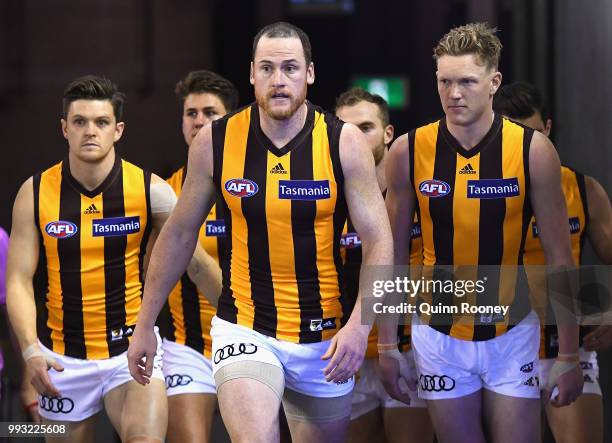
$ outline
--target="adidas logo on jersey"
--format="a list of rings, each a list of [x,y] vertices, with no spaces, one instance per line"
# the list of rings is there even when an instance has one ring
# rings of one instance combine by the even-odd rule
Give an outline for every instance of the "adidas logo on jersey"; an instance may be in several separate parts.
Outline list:
[[[477,172],[477,171],[473,169],[472,165],[469,163],[459,171],[459,174],[476,174]]]
[[[85,209],[84,214],[98,214],[101,212],[96,208],[95,204],[91,204],[88,208]]]
[[[270,171],[271,174],[287,174],[287,172],[283,167],[281,163],[278,163],[277,165],[273,167]]]

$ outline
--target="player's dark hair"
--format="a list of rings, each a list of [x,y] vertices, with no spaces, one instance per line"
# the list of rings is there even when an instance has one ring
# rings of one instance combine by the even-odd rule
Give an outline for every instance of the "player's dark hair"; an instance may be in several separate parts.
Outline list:
[[[252,50],[252,60],[254,60],[257,47],[259,40],[264,36],[270,38],[299,38],[302,44],[306,65],[309,65],[312,60],[312,51],[310,41],[308,35],[303,30],[296,26],[286,22],[277,22],[266,26],[259,31],[254,38]]]
[[[62,103],[63,109],[63,118],[67,117],[68,111],[70,104],[74,101],[83,99],[88,100],[109,100],[112,105],[116,121],[118,122],[122,120],[123,108],[126,98],[125,94],[119,92],[117,86],[113,82],[106,78],[93,75],[86,75],[73,80],[64,90]]]
[[[222,102],[227,112],[230,112],[237,108],[239,99],[238,91],[235,86],[231,82],[220,75],[207,70],[198,70],[189,72],[185,78],[180,80],[176,85],[175,92],[183,104],[187,96],[192,93],[208,93],[216,95]]]
[[[494,96],[493,105],[495,112],[506,116],[512,119],[524,119],[532,117],[538,110],[544,123],[550,118],[549,111],[541,93],[534,85],[526,82],[516,82],[501,87]]]
[[[354,87],[342,93],[337,99],[335,108],[336,112],[340,107],[347,106],[353,106],[362,101],[373,103],[379,108],[379,115],[384,127],[389,124],[389,111],[387,102],[380,96],[369,92],[360,87]]]

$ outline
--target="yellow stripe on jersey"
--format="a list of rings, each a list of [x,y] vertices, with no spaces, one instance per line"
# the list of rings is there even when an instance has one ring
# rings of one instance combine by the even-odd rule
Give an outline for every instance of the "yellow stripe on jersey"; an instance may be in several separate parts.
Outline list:
[[[60,272],[60,262],[58,253],[46,253],[48,284],[48,290],[45,304],[47,315],[47,325],[50,332],[51,349],[60,354],[65,354],[63,327],[63,305]],[[40,221],[40,214],[47,214],[48,220],[60,220],[60,201],[57,197],[61,190],[61,163],[34,177],[35,205],[38,200],[38,210],[35,215]],[[42,246],[47,251],[57,251],[58,238],[42,234]],[[42,233],[46,222],[42,223],[37,223]],[[41,193],[40,188],[47,191]]]
[[[284,276],[291,275],[295,269],[295,262],[293,236],[292,230],[287,225],[286,220],[291,220],[291,200],[281,200],[272,192],[267,192],[265,199],[265,206],[266,214],[280,214],[276,218],[267,217],[268,243],[272,282],[274,293],[274,305],[279,309],[294,309],[292,302],[300,298],[296,279],[285,279]],[[286,179],[291,172],[291,164],[290,160],[291,152],[280,158],[268,151],[266,171],[285,170],[285,174],[268,174],[266,184],[267,189],[278,189],[280,181]],[[300,331],[300,315],[284,316],[278,315],[277,331],[277,338],[289,341],[295,341],[295,333],[286,334],[280,331]],[[283,244],[284,248],[275,248],[274,244]],[[281,165],[280,170],[276,165]]]
[[[539,267],[546,264],[546,258],[539,238],[539,234],[535,218],[531,218],[526,240],[523,261],[527,268],[530,291],[537,299],[533,302],[539,307],[538,312],[543,325],[541,332],[540,358],[556,358],[557,348],[553,337],[551,344],[551,337],[556,334],[556,327],[547,323],[553,320],[545,314],[549,307],[547,301],[547,288],[545,267]],[[561,186],[565,199],[569,218],[568,222],[570,234],[572,256],[575,265],[580,266],[585,233],[588,221],[588,216],[586,208],[586,194],[584,176],[568,167],[561,166]]]
[[[229,257],[223,264],[224,286],[217,315],[225,320],[251,328],[266,335],[293,342],[307,343],[330,339],[342,324],[343,315],[340,300],[339,268],[340,264],[339,240],[346,213],[338,148],[340,124],[336,118],[309,104],[305,126],[298,135],[283,148],[275,148],[259,127],[259,110],[255,104],[227,116],[213,124],[214,180],[223,198],[226,215]]]
[[[142,269],[144,254],[150,231],[149,215],[150,211],[149,194],[150,174],[118,157],[109,175],[97,189],[89,191],[71,176],[67,159],[34,177],[35,216],[41,235],[47,263],[48,286],[45,327],[39,333],[40,340],[55,352],[76,358],[89,359],[104,359],[120,354],[127,349],[140,307],[142,288]]]
[[[496,115],[492,127],[479,144],[470,150],[465,150],[448,130],[444,119],[420,128],[409,133],[411,164],[411,179],[416,193],[421,223],[425,266],[480,265],[519,265],[529,212],[528,196],[528,157],[529,145],[533,132]],[[467,302],[473,305],[510,306],[509,314],[504,317],[479,316],[466,313],[421,315],[422,320],[439,331],[464,340],[486,340],[507,332],[510,318],[514,324],[528,313],[527,294],[517,288],[517,275],[513,270],[507,273],[504,269],[499,278],[489,278],[485,294],[468,293],[460,300],[451,300],[450,296],[443,295],[421,294],[419,302],[448,306]],[[456,279],[477,280],[483,269],[465,267],[457,271]]]
[[[191,280],[185,272],[170,294],[168,301],[171,320],[170,329],[166,338],[177,343],[186,345],[210,359],[212,350],[212,343],[210,335],[211,321],[217,310],[208,301]],[[199,232],[199,243],[211,257],[220,263],[219,248],[219,243],[223,241],[225,224],[218,217],[216,205],[213,206]],[[186,174],[185,167],[180,167],[167,181],[178,196],[180,195]]]

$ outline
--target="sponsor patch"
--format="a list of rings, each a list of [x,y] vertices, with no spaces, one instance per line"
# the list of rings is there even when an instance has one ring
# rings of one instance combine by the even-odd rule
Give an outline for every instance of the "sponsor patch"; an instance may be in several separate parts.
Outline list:
[[[250,197],[254,195],[258,192],[258,185],[254,182],[250,180],[241,178],[237,178],[226,181],[224,186],[226,190],[230,195],[241,198]]]
[[[226,234],[226,228],[224,220],[206,220],[205,235],[207,236],[220,237],[224,237]]]
[[[578,217],[572,217],[568,219],[569,226],[569,230],[570,234],[576,234],[580,232],[580,221]],[[539,230],[537,225],[535,221],[532,224],[532,234],[534,238],[540,237],[539,236]]]
[[[73,223],[68,221],[59,220],[48,223],[45,227],[45,232],[50,236],[58,239],[62,239],[71,237],[76,234],[78,230],[77,226]]]
[[[110,330],[110,338],[111,342],[114,342],[129,337],[133,335],[134,327],[134,325],[130,326],[125,325],[120,328],[117,328]]]
[[[419,191],[427,197],[434,198],[443,197],[447,195],[451,192],[451,188],[449,184],[443,181],[439,180],[428,180],[422,181],[419,185]]]
[[[135,233],[140,232],[140,220],[139,216],[134,216],[130,217],[118,217],[98,219],[92,220],[92,236],[97,237],[103,237],[124,236]]]
[[[533,361],[523,365],[520,369],[520,371],[524,373],[529,373],[533,371],[534,367],[534,363]]]
[[[313,201],[311,200],[329,199],[331,195],[329,180],[279,180],[278,199],[298,200]]]
[[[335,322],[336,318],[334,317],[335,318],[319,319],[314,319],[310,321],[310,330],[314,332],[316,331],[320,331],[329,329],[333,329],[336,327]]]
[[[488,199],[498,199],[519,196],[520,194],[520,190],[517,177],[511,177],[513,178],[492,179],[468,180],[467,185],[467,198]]]
[[[361,241],[357,233],[351,232],[349,233],[343,234],[340,240],[340,245],[341,247],[345,247],[347,249],[352,249],[356,248],[361,247]]]

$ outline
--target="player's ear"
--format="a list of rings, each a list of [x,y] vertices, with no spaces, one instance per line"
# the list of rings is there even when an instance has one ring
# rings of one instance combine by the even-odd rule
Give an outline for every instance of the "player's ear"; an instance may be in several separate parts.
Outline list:
[[[67,129],[67,122],[66,120],[62,118],[60,121],[61,123],[62,134],[66,140],[67,138],[68,140]]]
[[[551,119],[547,119],[545,126],[544,131],[543,131],[546,136],[550,137],[551,132],[552,128],[552,121]]]
[[[114,142],[117,142],[122,136],[123,132],[125,128],[125,123],[123,122],[118,122],[116,125],[114,137]]]
[[[394,129],[393,125],[389,124],[384,128],[383,141],[385,145],[388,145],[393,139],[394,133]]]
[[[253,85],[254,85],[254,64],[252,60],[250,63],[250,75],[249,73],[250,80],[250,84]]]
[[[502,81],[502,76],[501,72],[497,71],[493,73],[493,76],[491,80],[490,91],[490,96],[496,95],[495,94],[501,85]]]
[[[308,85],[312,85],[313,84],[315,80],[315,76],[314,63],[312,62],[309,63],[307,70],[307,83]]]

